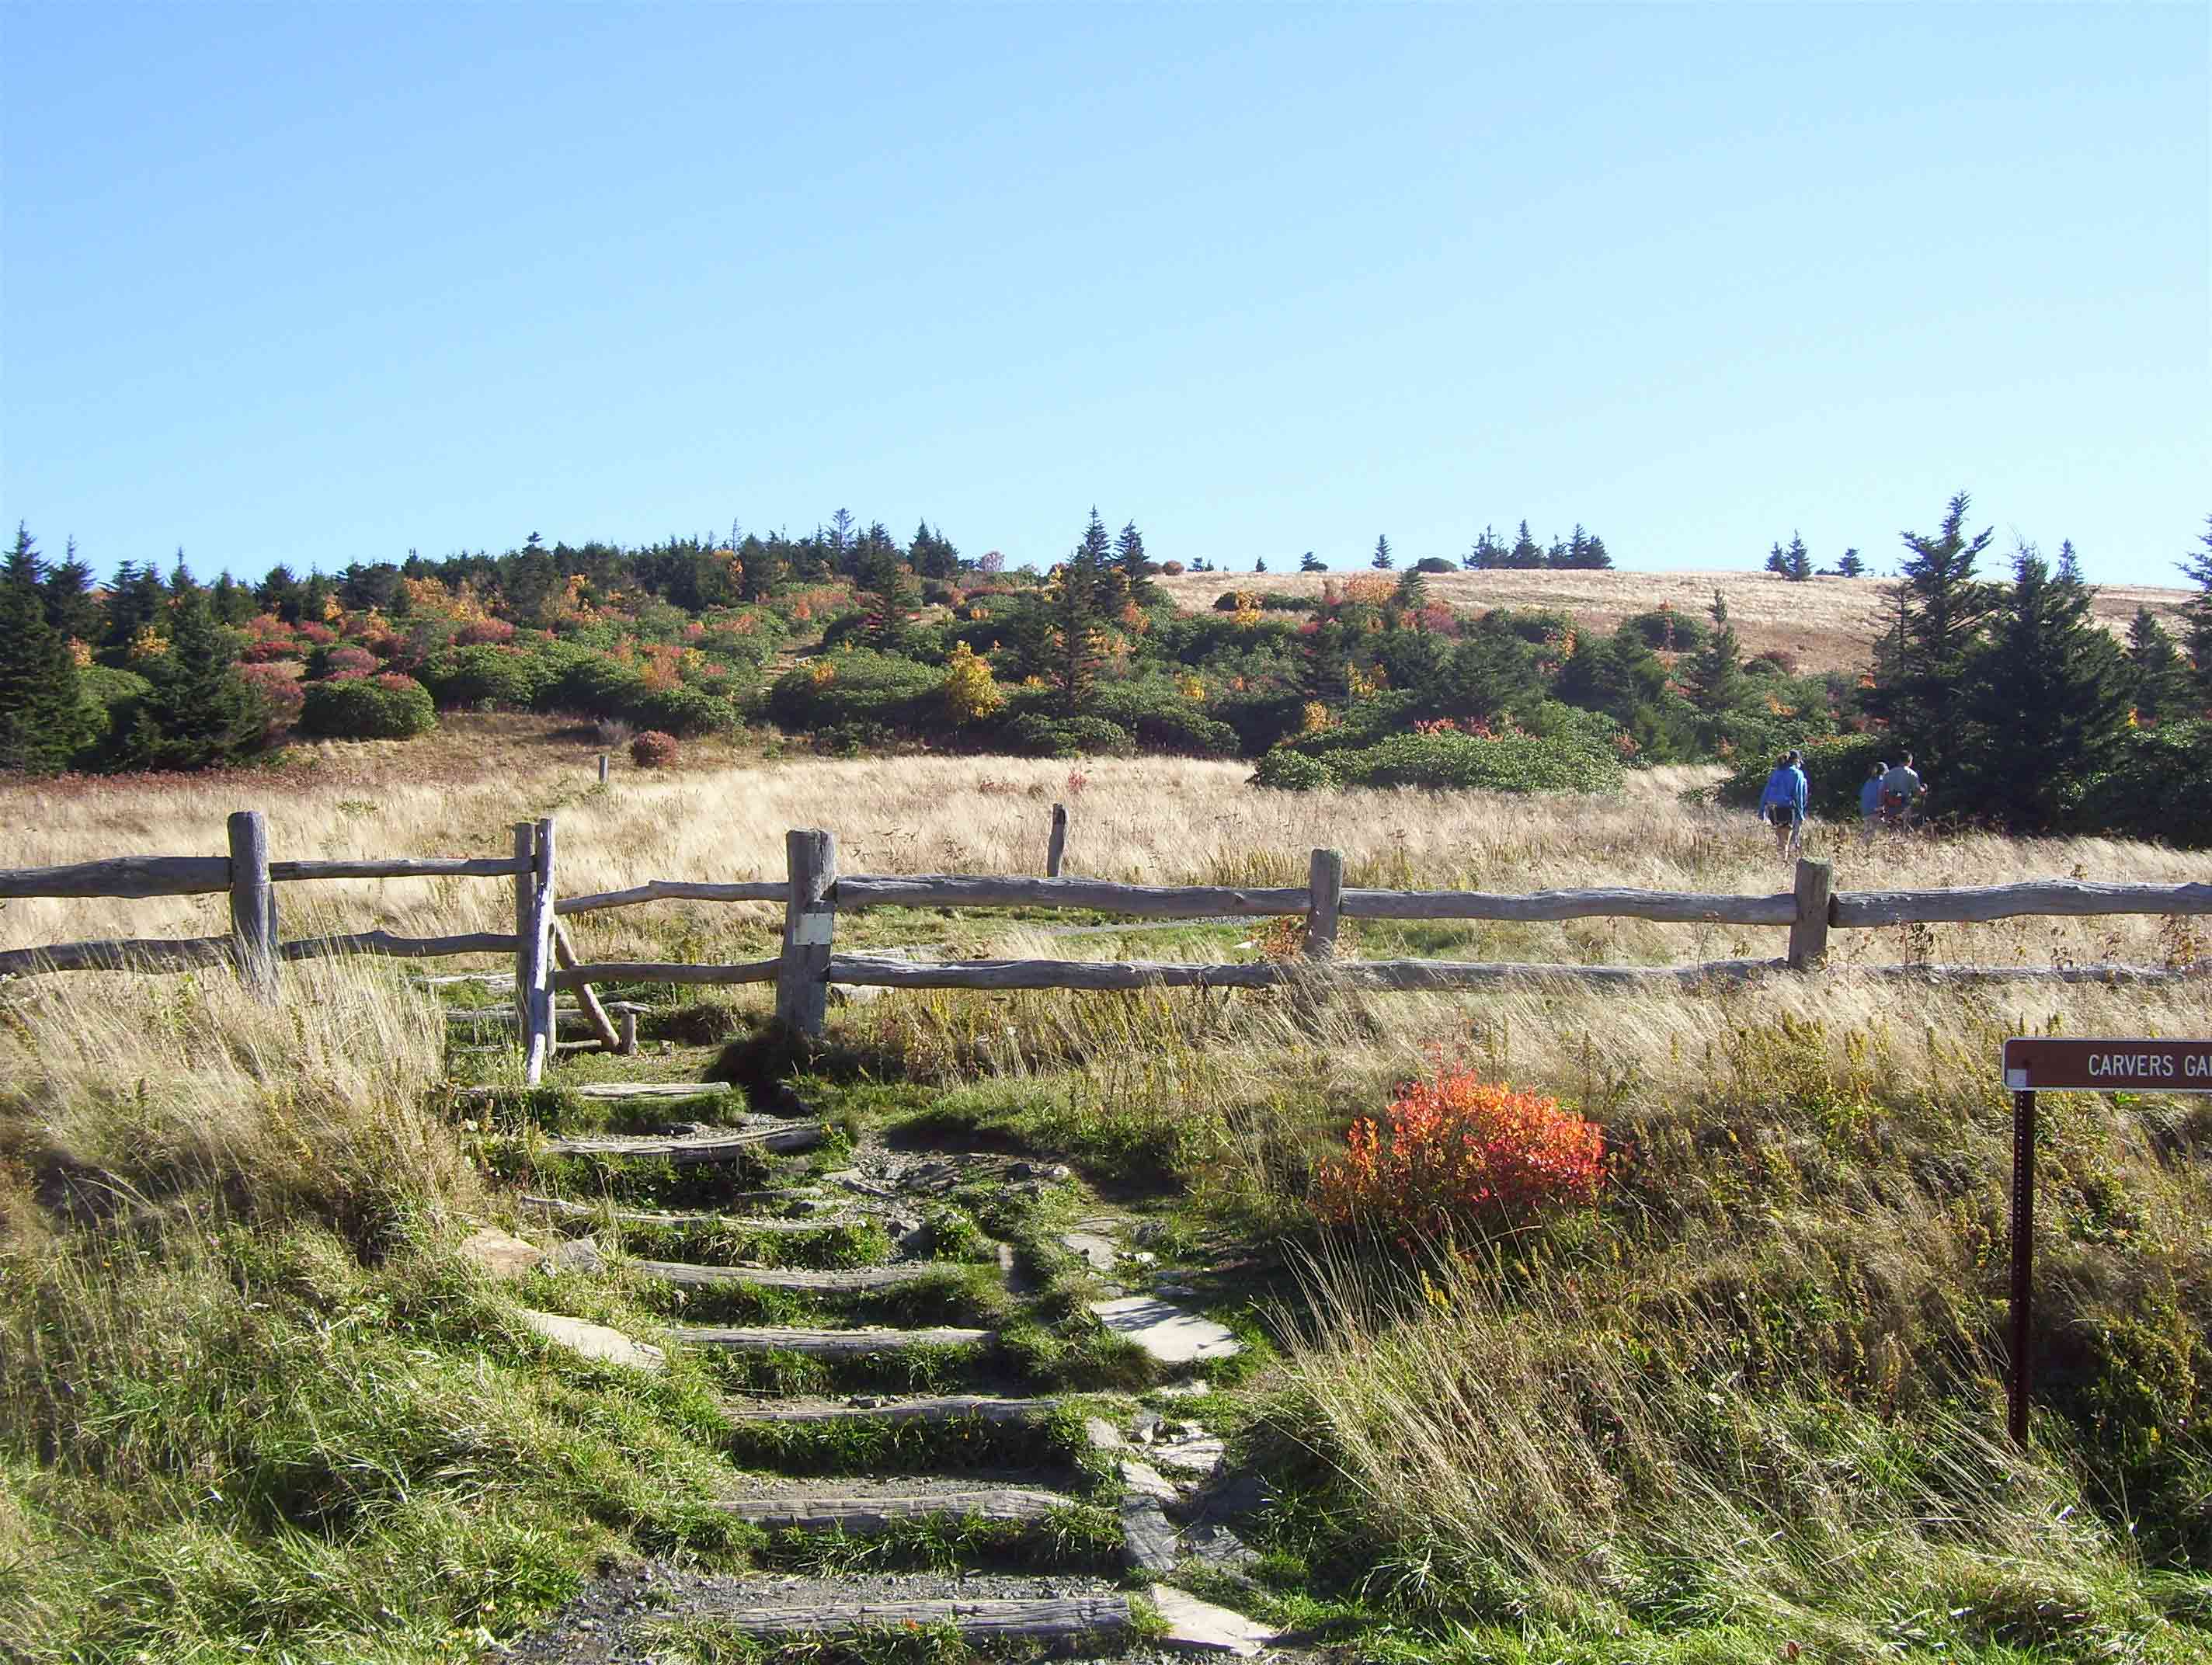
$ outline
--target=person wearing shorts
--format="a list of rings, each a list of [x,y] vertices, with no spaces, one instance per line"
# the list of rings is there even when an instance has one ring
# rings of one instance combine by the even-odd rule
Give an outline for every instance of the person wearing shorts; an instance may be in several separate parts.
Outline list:
[[[1763,789],[1760,803],[1760,816],[1775,831],[1778,855],[1786,858],[1800,840],[1808,799],[1808,783],[1800,766],[1802,754],[1794,749],[1780,756]]]

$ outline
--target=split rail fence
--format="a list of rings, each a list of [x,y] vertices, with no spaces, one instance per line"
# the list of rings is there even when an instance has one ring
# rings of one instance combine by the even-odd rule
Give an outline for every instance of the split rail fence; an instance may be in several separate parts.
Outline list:
[[[280,963],[331,955],[512,954],[526,1080],[536,1083],[556,1051],[556,991],[573,991],[599,1044],[612,1050],[625,1044],[595,992],[597,983],[775,984],[776,1018],[807,1035],[822,1032],[830,986],[990,990],[1296,987],[1316,1000],[1339,989],[1437,992],[1531,979],[1601,987],[1688,986],[1819,967],[1833,930],[2045,916],[2212,915],[2212,884],[2117,884],[2057,879],[1975,888],[1834,893],[1828,864],[1799,860],[1793,890],[1763,896],[1592,888],[1519,894],[1346,888],[1340,854],[1315,849],[1304,887],[1151,886],[1067,877],[838,874],[834,835],[817,829],[788,832],[785,878],[720,883],[654,879],[626,890],[562,897],[556,893],[555,821],[517,823],[511,857],[272,861],[263,816],[245,811],[229,817],[228,856],[122,858],[41,869],[0,869],[0,897],[135,897],[228,892],[231,933],[198,939],[100,940],[0,951],[0,975],[91,969],[155,971],[230,965],[264,998],[276,999]],[[876,907],[945,908],[1063,908],[1165,920],[1304,916],[1301,952],[1295,960],[1216,963],[1037,959],[932,963],[835,951],[836,915]],[[1787,927],[1784,955],[1665,966],[1339,958],[1336,940],[1343,919],[1558,921],[1589,917],[1620,917],[1686,924]],[[301,879],[451,878],[508,879],[513,884],[514,931],[405,938],[382,930],[280,941],[274,886]],[[786,909],[781,950],[775,957],[738,963],[580,960],[562,922],[565,917],[664,900],[781,902]],[[2037,981],[2154,983],[2212,974],[2212,967],[1909,965],[1856,968],[1858,974],[1974,984]]]

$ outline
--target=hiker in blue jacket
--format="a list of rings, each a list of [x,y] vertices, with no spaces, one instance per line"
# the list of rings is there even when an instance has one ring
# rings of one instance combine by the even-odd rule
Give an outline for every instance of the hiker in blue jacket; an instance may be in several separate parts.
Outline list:
[[[1870,848],[1881,818],[1881,801],[1884,780],[1889,767],[1884,760],[1870,763],[1869,776],[1861,787],[1862,845]]]
[[[1777,839],[1778,854],[1786,859],[1800,845],[1808,797],[1808,782],[1801,767],[1802,754],[1794,749],[1782,755],[1768,778],[1761,794],[1759,816],[1773,828]]]

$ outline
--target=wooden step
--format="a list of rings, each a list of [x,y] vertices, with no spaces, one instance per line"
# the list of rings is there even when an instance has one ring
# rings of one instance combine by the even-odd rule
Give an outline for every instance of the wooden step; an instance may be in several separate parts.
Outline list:
[[[787,1352],[824,1358],[858,1358],[880,1352],[927,1346],[954,1347],[988,1343],[994,1339],[994,1331],[946,1327],[912,1329],[873,1327],[832,1329],[780,1327],[672,1327],[668,1335],[677,1342],[749,1353]]]
[[[731,1084],[720,1082],[683,1083],[608,1082],[572,1084],[551,1081],[544,1084],[580,1099],[599,1101],[679,1100],[723,1096],[731,1093]],[[519,1086],[491,1085],[455,1088],[455,1097],[464,1102],[479,1102],[511,1096],[531,1090]]]
[[[935,1517],[970,1518],[1013,1522],[1038,1521],[1073,1504],[1073,1498],[1055,1492],[1025,1488],[980,1488],[953,1491],[896,1492],[872,1495],[777,1495],[716,1499],[714,1506],[748,1522],[771,1529],[820,1532],[838,1531],[854,1535],[879,1535],[900,1522]]]
[[[734,1285],[823,1293],[857,1292],[894,1287],[962,1270],[956,1262],[914,1262],[823,1270],[718,1267],[658,1261],[631,1261],[628,1267],[639,1274],[692,1288]]]
[[[544,1148],[554,1155],[603,1157],[621,1159],[665,1159],[678,1166],[735,1161],[758,1152],[790,1152],[808,1150],[822,1143],[826,1136],[821,1125],[795,1122],[717,1131],[712,1133],[674,1136],[629,1135],[590,1135],[548,1139]]]
[[[875,1602],[849,1601],[810,1607],[747,1607],[712,1615],[718,1626],[746,1637],[805,1636],[848,1636],[861,1632],[951,1626],[969,1641],[998,1639],[1066,1640],[1127,1636],[1134,1619],[1128,1596],[1115,1593],[1060,1598],[972,1600],[916,1600]]]
[[[830,1229],[866,1224],[869,1216],[848,1213],[830,1213],[802,1218],[739,1216],[713,1213],[690,1213],[602,1209],[560,1199],[526,1195],[520,1199],[522,1206],[558,1218],[589,1223],[605,1222],[619,1225],[720,1229],[734,1234],[799,1235]]]
[[[1048,1398],[1008,1398],[974,1395],[948,1395],[894,1401],[878,1406],[796,1404],[782,1401],[757,1403],[725,1398],[721,1408],[732,1421],[818,1425],[833,1425],[879,1420],[941,1422],[973,1419],[990,1423],[1030,1423],[1049,1414],[1058,1407],[1059,1401]]]

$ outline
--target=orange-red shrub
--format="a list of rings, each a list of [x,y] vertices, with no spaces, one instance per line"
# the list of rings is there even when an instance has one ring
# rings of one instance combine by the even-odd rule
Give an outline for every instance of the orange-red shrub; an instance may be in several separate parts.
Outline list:
[[[1602,1135],[1596,1127],[1551,1097],[1481,1079],[1470,1068],[1440,1061],[1430,1075],[1400,1087],[1384,1119],[1362,1117],[1350,1128],[1345,1154],[1324,1163],[1318,1178],[1315,1210],[1328,1224],[1374,1225],[1408,1245],[1414,1238],[1445,1238],[1510,1227],[1558,1208],[1593,1204],[1602,1188],[1606,1173]]]

